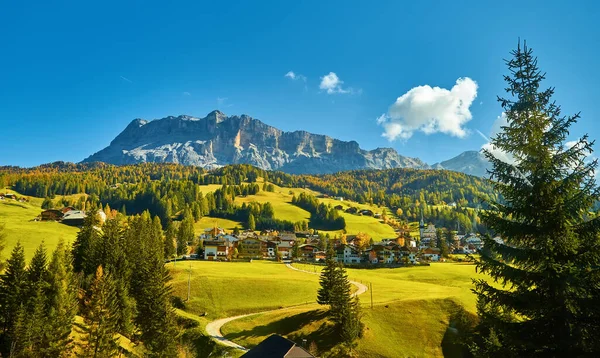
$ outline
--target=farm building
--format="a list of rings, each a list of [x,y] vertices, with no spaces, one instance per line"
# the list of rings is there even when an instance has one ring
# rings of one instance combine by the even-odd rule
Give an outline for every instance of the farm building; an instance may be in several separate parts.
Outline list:
[[[58,209],[48,209],[41,212],[40,216],[42,221],[61,221],[64,215],[63,211],[62,211]]]

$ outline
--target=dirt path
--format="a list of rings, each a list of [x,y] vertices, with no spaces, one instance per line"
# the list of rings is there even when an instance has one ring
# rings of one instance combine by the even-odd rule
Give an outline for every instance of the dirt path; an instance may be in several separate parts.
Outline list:
[[[224,345],[238,349],[246,352],[248,349],[229,340],[224,337],[221,332],[222,326],[232,321],[242,318],[260,314],[287,310],[299,306],[293,306],[280,309],[270,310],[235,316],[219,319],[208,323],[205,329],[208,335],[212,337],[216,341]],[[352,295],[355,296],[360,295],[364,293],[368,290],[367,286],[361,283],[354,281],[348,281],[357,287],[357,291]],[[318,273],[302,270],[294,267],[290,264],[286,264],[286,267],[293,270],[316,275],[321,275]]]

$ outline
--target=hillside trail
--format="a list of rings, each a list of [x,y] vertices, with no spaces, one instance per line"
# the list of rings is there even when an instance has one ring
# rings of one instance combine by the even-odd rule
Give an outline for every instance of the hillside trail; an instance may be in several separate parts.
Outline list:
[[[248,351],[248,349],[236,343],[225,338],[221,331],[222,326],[232,321],[243,318],[260,314],[284,311],[302,306],[306,306],[308,304],[303,304],[301,305],[291,306],[279,309],[269,310],[223,318],[212,321],[207,324],[205,329],[208,335],[214,340],[224,345],[243,351]],[[362,294],[369,290],[367,286],[359,282],[353,281],[348,281],[353,285],[357,287],[357,291],[352,296],[357,296]],[[302,270],[295,267],[288,263],[286,263],[286,267],[292,270],[298,271],[309,274],[320,275],[319,273]],[[308,303],[309,305],[314,303]]]

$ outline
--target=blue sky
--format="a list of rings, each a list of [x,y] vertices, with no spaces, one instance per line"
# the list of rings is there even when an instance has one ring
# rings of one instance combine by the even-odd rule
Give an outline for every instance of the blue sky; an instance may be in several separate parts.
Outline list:
[[[599,5],[592,1],[557,2],[551,1],[452,2],[442,1],[403,2],[397,1],[285,1],[161,2],[139,1],[101,2],[76,1],[60,3],[13,1],[4,3],[0,16],[0,123],[4,133],[0,142],[0,165],[31,166],[58,160],[77,162],[104,147],[134,118],[152,119],[187,113],[201,118],[216,107],[227,114],[247,114],[284,130],[305,130],[359,143],[363,148],[392,147],[403,155],[419,157],[429,163],[448,159],[466,150],[478,149],[486,142],[476,131],[488,134],[501,111],[495,95],[503,94],[504,59],[516,45],[518,37],[526,39],[539,58],[540,67],[548,73],[546,84],[556,87],[555,98],[566,113],[582,111],[582,120],[572,129],[572,136],[588,132],[593,140],[600,138],[600,127],[594,121],[600,117],[596,89],[600,80],[597,62],[600,49]],[[422,98],[433,101],[430,106],[413,106]],[[296,79],[284,76],[292,70]],[[427,118],[436,117],[435,126]]]

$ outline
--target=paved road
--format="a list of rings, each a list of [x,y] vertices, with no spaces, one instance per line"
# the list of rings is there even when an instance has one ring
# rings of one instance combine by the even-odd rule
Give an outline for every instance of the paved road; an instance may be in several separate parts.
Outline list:
[[[353,281],[350,280],[349,282],[354,285],[358,288],[356,292],[352,296],[357,296],[362,294],[366,292],[369,288],[367,286],[359,282]],[[287,267],[293,270],[311,274],[320,275],[320,273],[313,272],[302,270],[292,266],[291,264],[286,264]]]
[[[224,337],[221,332],[222,326],[232,321],[242,318],[259,314],[280,311],[284,311],[297,306],[265,311],[248,314],[229,317],[216,320],[208,323],[205,329],[209,336],[210,336],[216,341],[224,345],[238,349],[246,352],[248,349],[229,340]],[[367,286],[361,283],[354,281],[348,281],[359,289],[352,295],[355,296],[360,295],[364,293],[368,290]],[[302,270],[294,267],[290,264],[286,264],[286,267],[293,270],[311,274],[320,275],[318,273]]]

